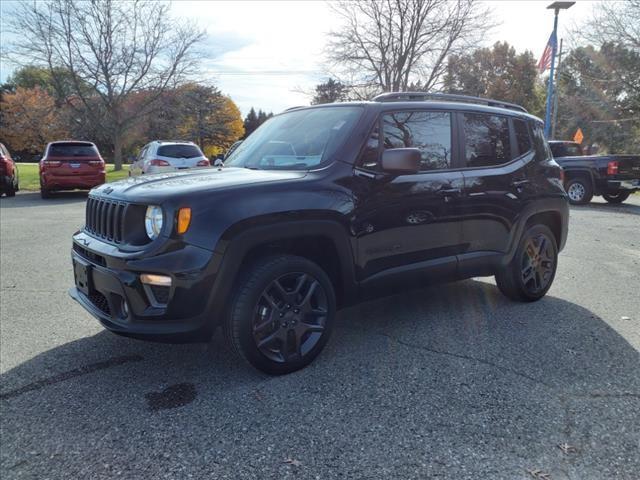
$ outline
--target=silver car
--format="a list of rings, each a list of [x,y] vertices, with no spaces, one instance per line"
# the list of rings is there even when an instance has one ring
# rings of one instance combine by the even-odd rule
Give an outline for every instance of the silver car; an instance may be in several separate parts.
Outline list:
[[[130,168],[130,175],[161,173],[177,171],[186,169],[207,167],[211,166],[208,160],[198,146],[192,142],[166,141],[156,140],[145,145],[137,158]]]

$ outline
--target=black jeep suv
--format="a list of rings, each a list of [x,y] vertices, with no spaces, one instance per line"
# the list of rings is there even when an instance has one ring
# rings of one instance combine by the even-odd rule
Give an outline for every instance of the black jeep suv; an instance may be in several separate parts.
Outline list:
[[[172,341],[207,340],[220,324],[234,350],[255,367],[269,373],[287,373],[306,366],[319,354],[330,335],[337,309],[364,297],[381,295],[431,282],[495,275],[499,290],[512,299],[531,302],[544,296],[554,279],[558,254],[567,239],[568,205],[560,167],[555,163],[543,135],[541,121],[516,105],[469,97],[395,93],[381,95],[373,101],[294,108],[272,118],[237,147],[221,168],[130,178],[94,188],[88,196],[85,227],[74,235],[72,254],[76,286],[69,293],[109,330],[133,337]]]

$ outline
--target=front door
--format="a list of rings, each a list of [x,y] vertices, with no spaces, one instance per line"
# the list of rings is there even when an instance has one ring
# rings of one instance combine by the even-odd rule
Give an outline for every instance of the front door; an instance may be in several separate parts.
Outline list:
[[[456,271],[456,253],[462,249],[462,233],[460,203],[464,180],[461,172],[453,170],[452,145],[455,145],[452,128],[453,116],[451,112],[427,110],[384,113],[372,134],[355,173],[355,213],[352,223],[352,229],[357,239],[357,260],[359,279],[364,280],[439,265],[446,270]],[[406,147],[421,149],[421,169],[420,173],[401,175],[383,172],[380,167],[380,158],[382,150]]]

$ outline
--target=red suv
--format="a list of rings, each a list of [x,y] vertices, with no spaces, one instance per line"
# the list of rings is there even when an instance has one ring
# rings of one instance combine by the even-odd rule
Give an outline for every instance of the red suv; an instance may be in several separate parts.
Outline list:
[[[18,185],[18,172],[14,162],[9,152],[4,145],[0,142],[0,196],[4,193],[8,197],[12,197],[19,188]]]
[[[105,163],[95,145],[91,142],[71,141],[59,141],[48,144],[43,157],[39,163],[41,194],[42,198],[48,198],[50,193],[57,190],[90,189],[105,182]]]

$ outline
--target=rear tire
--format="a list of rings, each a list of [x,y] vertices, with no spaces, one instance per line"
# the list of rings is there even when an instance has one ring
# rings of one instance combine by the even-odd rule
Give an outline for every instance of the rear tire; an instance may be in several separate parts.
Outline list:
[[[565,187],[570,203],[574,205],[581,205],[588,204],[591,200],[593,196],[593,189],[590,180],[584,177],[578,177],[570,179],[567,183]]]
[[[613,193],[603,194],[603,198],[609,203],[614,204],[620,204],[624,202],[630,196],[630,192],[615,192],[617,193]]]
[[[5,191],[6,196],[9,197],[14,197],[16,193],[17,188],[17,184],[14,184],[13,180],[7,187]]]
[[[227,340],[236,354],[254,367],[266,373],[275,375],[286,374],[303,368],[312,362],[324,347],[330,336],[336,312],[336,303],[334,289],[328,276],[319,266],[304,258],[290,255],[278,255],[264,258],[250,264],[244,271],[236,287],[236,293],[223,327]]]
[[[523,235],[514,256],[508,265],[498,272],[495,277],[497,285],[501,292],[510,299],[523,302],[530,302],[538,300],[544,296],[552,284],[556,273],[558,252],[555,237],[547,226],[540,224],[529,227]]]

